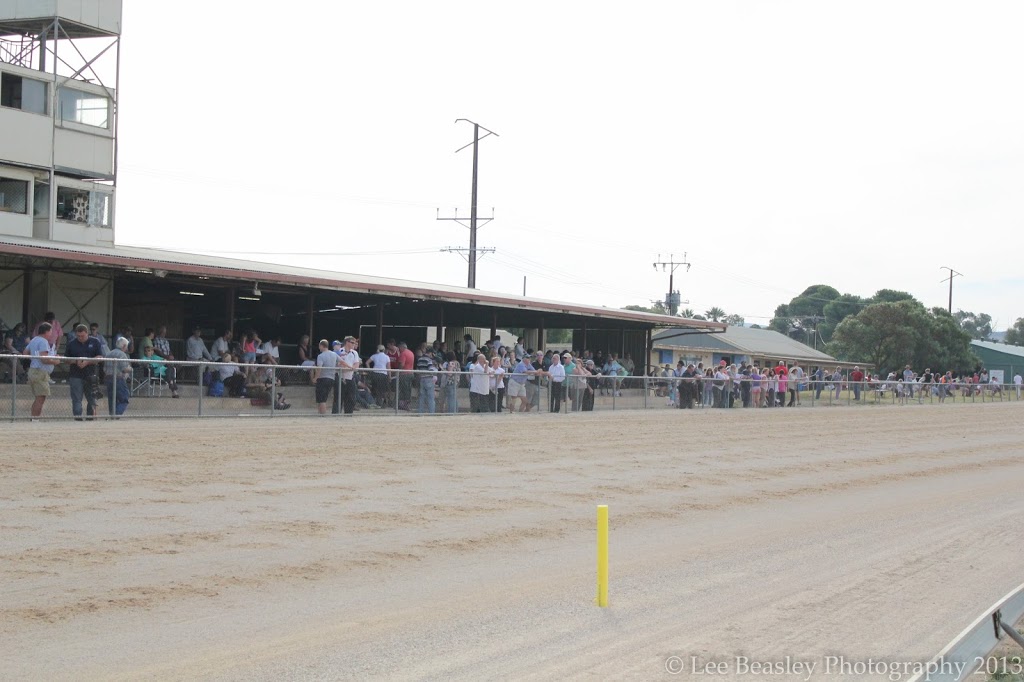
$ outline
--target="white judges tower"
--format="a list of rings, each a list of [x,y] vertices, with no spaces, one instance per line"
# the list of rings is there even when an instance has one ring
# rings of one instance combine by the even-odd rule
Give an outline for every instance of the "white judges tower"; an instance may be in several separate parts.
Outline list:
[[[117,90],[122,4],[121,0],[0,0],[0,235],[99,246],[113,246],[116,173],[116,138]]]

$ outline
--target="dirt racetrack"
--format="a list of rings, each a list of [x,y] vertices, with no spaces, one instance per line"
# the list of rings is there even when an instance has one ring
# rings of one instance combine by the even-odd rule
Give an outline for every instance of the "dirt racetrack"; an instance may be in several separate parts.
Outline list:
[[[0,470],[0,675],[5,679],[189,679],[239,680],[430,679],[762,679],[737,667],[736,655],[792,666],[769,679],[889,679],[852,668],[825,670],[825,657],[895,662],[926,661],[993,601],[1024,581],[1022,404],[915,406],[873,409],[711,410],[429,418],[321,419],[5,424]],[[594,505],[611,507],[611,607],[592,606],[595,577]],[[708,661],[726,664],[720,675],[697,674]],[[814,670],[796,670],[797,661],[818,662]]]

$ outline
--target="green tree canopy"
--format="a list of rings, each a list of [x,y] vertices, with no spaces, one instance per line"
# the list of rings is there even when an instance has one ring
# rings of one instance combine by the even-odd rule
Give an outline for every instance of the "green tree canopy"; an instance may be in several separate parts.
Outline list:
[[[741,315],[735,314],[731,314],[726,316],[725,316],[723,320],[726,324],[734,326],[744,326],[745,320]]]
[[[884,303],[888,302],[893,303],[906,300],[917,301],[912,295],[907,292],[889,289],[879,289],[869,301],[873,303]]]
[[[669,315],[670,313],[662,301],[653,301],[651,306],[643,306],[634,304],[625,306],[622,309],[632,311],[652,313],[656,314]]]
[[[725,315],[725,311],[717,306],[716,307],[712,307],[705,311],[705,316],[709,319],[716,322],[720,321]]]
[[[1024,318],[1018,318],[1012,326],[1007,331],[1004,340],[1005,343],[1019,346],[1024,345]]]
[[[971,335],[972,339],[983,340],[988,338],[992,331],[992,319],[990,315],[983,313],[976,315],[972,312],[966,312],[962,310],[958,310],[953,316],[964,331]]]
[[[848,317],[838,324],[827,348],[830,353],[843,360],[870,362],[881,373],[898,370],[908,363],[919,372],[927,367],[934,369],[964,371],[974,368],[978,362],[970,347],[971,337],[962,330],[954,318],[941,309],[926,310],[918,301],[905,299],[897,302],[878,303],[867,306],[856,315]]]
[[[854,294],[842,294],[834,300],[825,305],[823,311],[825,320],[818,322],[816,328],[823,341],[828,342],[832,339],[833,333],[837,325],[848,317],[859,313],[869,303],[864,299]]]
[[[804,329],[815,328],[825,315],[824,309],[827,305],[841,296],[839,291],[829,285],[817,284],[807,288],[799,295],[795,297],[787,304],[782,304],[776,308],[775,315],[768,325],[772,329],[799,339],[805,337]]]

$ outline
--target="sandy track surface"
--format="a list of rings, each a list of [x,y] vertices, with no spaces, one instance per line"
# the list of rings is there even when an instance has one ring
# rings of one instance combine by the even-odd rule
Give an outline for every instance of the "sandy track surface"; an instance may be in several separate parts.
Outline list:
[[[5,679],[318,679],[667,678],[666,661],[677,655],[685,668],[675,679],[758,679],[736,670],[736,654],[768,662],[819,661],[811,675],[794,670],[770,679],[883,679],[876,675],[824,669],[826,655],[897,662],[928,660],[985,607],[1024,580],[1022,405],[989,404],[863,409],[597,413],[573,415],[469,416],[457,419],[289,420],[6,425],[0,465],[0,668]],[[594,607],[594,505],[611,506],[611,607]],[[694,666],[724,661],[722,676],[694,675]]]

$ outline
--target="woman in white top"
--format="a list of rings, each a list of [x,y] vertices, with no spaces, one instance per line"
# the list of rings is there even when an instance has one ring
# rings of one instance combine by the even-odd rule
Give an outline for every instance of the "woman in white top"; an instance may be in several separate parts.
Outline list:
[[[505,385],[504,378],[506,370],[502,365],[502,357],[496,356],[491,359],[490,389],[492,394],[489,401],[491,411],[499,413],[503,412],[504,408]]]

